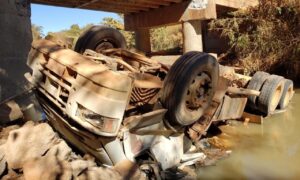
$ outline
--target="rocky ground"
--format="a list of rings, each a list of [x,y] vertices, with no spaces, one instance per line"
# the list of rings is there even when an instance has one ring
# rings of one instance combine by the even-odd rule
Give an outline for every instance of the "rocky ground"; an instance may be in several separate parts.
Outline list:
[[[41,123],[30,121],[27,122],[21,122],[1,128],[0,135],[0,175],[1,179],[28,179],[32,180],[49,179],[77,179],[82,180],[87,179],[91,180],[95,179],[99,180],[104,179],[148,179],[149,176],[138,168],[133,172],[127,172],[123,170],[128,168],[128,166],[133,166],[130,162],[112,167],[98,166],[93,157],[87,154],[78,153],[75,149],[69,146],[52,128],[47,122]],[[227,155],[228,154],[224,151],[216,149],[212,150],[209,148],[209,140],[203,138],[202,144],[207,157],[205,161],[198,163],[198,167],[212,165],[219,159]],[[172,174],[172,172],[160,173],[164,175],[163,179],[172,179],[173,175],[176,174],[184,179],[196,179],[196,174],[193,168],[185,167],[180,169],[181,175],[178,175],[178,172]]]
[[[60,138],[47,123],[35,123],[30,121],[21,126],[17,125],[9,126],[5,128],[2,128],[0,136],[1,140],[0,141],[0,172],[2,179],[28,179],[32,180],[39,179],[78,179],[82,180],[87,179],[123,179],[117,169],[103,167],[97,166],[93,158],[88,155],[81,156],[72,151],[65,141]]]

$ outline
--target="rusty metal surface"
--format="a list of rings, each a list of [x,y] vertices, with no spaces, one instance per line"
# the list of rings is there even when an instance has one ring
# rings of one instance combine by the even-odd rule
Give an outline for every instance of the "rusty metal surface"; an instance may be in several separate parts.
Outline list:
[[[37,86],[38,90],[59,107],[65,113],[82,126],[90,131],[99,135],[116,136],[120,127],[127,104],[129,100],[133,82],[133,78],[124,73],[109,70],[107,66],[94,62],[70,50],[61,48],[61,47],[49,41],[43,40],[34,42],[27,62],[33,71],[32,75],[33,83]]]
[[[37,88],[37,93],[39,100],[47,114],[51,124],[71,143],[82,151],[87,152],[95,156],[98,161],[107,165],[114,165],[125,160],[130,156],[125,156],[125,152],[123,149],[124,137],[126,140],[126,133],[122,133],[127,130],[139,136],[150,137],[156,138],[158,134],[163,135],[173,133],[164,129],[163,120],[166,110],[158,108],[157,110],[150,112],[138,110],[140,107],[157,104],[159,90],[162,88],[162,80],[158,75],[161,71],[161,65],[157,61],[149,59],[141,55],[124,50],[112,50],[106,54],[100,54],[89,50],[83,55],[78,54],[70,50],[61,47],[49,41],[43,40],[33,43],[27,63],[33,70],[31,74],[26,74],[27,79]],[[129,150],[137,146],[130,144]],[[153,124],[154,128],[148,128]],[[145,144],[143,148],[148,147]]]
[[[164,109],[160,103],[160,92],[162,88],[164,79],[168,71],[163,65],[142,55],[125,50],[119,49],[104,50],[101,54],[88,50],[82,55],[76,53],[71,50],[65,49],[49,41],[41,40],[33,44],[28,60],[28,64],[33,70],[31,75],[27,74],[27,78],[37,89],[37,96],[50,121],[51,125],[71,143],[81,151],[93,155],[101,163],[111,166],[127,161],[136,162],[139,157],[147,153],[154,162],[159,163],[162,170],[182,165],[193,163],[204,158],[203,154],[197,154],[184,156],[184,140],[192,141],[199,151],[199,140],[206,133],[213,122],[219,120],[241,118],[247,101],[246,97],[237,96],[233,94],[227,95],[231,80],[220,76],[217,88],[212,100],[207,102],[207,106],[202,117],[196,122],[179,130],[174,130],[167,125],[168,119],[165,115],[168,109]],[[202,94],[191,93],[191,98],[196,97]],[[208,79],[204,75],[203,80]],[[186,157],[192,158],[187,160]]]
[[[131,130],[137,129],[149,126],[155,124],[159,123],[163,120],[164,116],[167,111],[166,109],[160,109],[147,113],[141,115],[131,116],[127,118],[125,118],[123,123],[125,127]]]
[[[245,107],[246,107],[247,99],[246,97],[238,97],[240,96],[234,97],[234,96],[232,97],[225,95],[220,114],[218,117],[218,120],[238,119],[239,119],[242,117]]]
[[[101,140],[94,135],[87,131],[81,128],[79,128],[69,123],[66,119],[66,118],[61,115],[54,109],[53,108],[43,95],[39,95],[41,96],[38,96],[40,102],[43,107],[45,112],[50,120],[50,124],[70,143],[80,150],[81,151],[85,153],[88,153],[94,156],[98,162],[104,163],[104,164],[112,166],[113,164],[112,160],[110,158],[104,148],[101,142]]]
[[[195,123],[189,128],[188,133],[191,139],[196,142],[197,141],[204,135],[206,135],[206,133],[212,122],[217,120],[217,116],[218,117],[221,110],[222,105],[225,94],[229,85],[229,81],[225,78],[221,76],[219,78],[218,85],[216,91],[216,92],[213,98],[213,102],[211,104],[205,112],[204,116],[202,117]]]

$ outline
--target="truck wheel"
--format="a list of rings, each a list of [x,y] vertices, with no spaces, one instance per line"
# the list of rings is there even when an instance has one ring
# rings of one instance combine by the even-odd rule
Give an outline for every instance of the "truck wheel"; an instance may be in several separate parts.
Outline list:
[[[275,111],[276,107],[277,107],[283,92],[284,86],[284,78],[280,76],[274,75],[270,75],[265,82],[261,90],[260,96],[258,98],[258,104],[259,110],[267,115]]]
[[[77,41],[74,50],[82,55],[86,49],[90,49],[99,52],[102,50],[114,48],[126,48],[126,41],[123,35],[117,30],[113,28],[105,26],[93,26],[81,35]]]
[[[161,100],[164,107],[168,110],[167,115],[167,119],[170,125],[176,127],[180,127],[189,125],[195,122],[203,115],[204,111],[208,108],[212,101],[218,81],[219,73],[219,69],[217,61],[214,57],[205,53],[197,52],[189,52],[180,57],[174,64],[169,71],[165,80],[164,85],[162,92],[162,96]]]
[[[279,109],[285,109],[288,105],[290,101],[291,100],[294,93],[293,88],[293,81],[289,80],[290,79],[285,79],[283,92],[281,98],[279,102]]]
[[[247,89],[251,89],[253,90],[260,91],[263,86],[263,85],[267,79],[267,78],[271,75],[265,72],[257,71],[259,72],[256,72],[250,81],[247,87]],[[253,109],[256,109],[257,100],[257,96],[249,96],[248,99],[248,106]]]

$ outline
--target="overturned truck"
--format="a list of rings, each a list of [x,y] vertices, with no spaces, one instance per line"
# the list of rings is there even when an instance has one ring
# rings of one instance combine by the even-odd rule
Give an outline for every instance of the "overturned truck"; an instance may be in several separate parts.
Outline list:
[[[99,26],[90,29],[80,37],[75,47],[75,51],[64,48],[50,41],[40,40],[33,43],[27,63],[32,68],[32,73],[26,75],[27,79],[34,85],[38,99],[48,117],[50,124],[69,142],[81,151],[93,155],[99,163],[109,166],[130,162],[137,163],[140,167],[145,164],[150,166],[152,161],[159,169],[165,170],[173,167],[177,167],[189,161],[194,162],[204,157],[196,153],[191,156],[190,147],[194,144],[196,148],[200,138],[214,121],[240,118],[250,97],[250,105],[255,109],[258,99],[263,98],[261,106],[266,114],[274,111],[281,102],[287,104],[291,97],[292,90],[286,90],[284,78],[275,79],[268,88],[268,94],[259,95],[266,92],[260,92],[265,81],[248,78],[241,75],[233,79],[244,79],[245,83],[239,85],[230,79],[236,74],[219,65],[216,59],[209,54],[198,52],[190,52],[183,55],[170,67],[147,57],[124,49],[124,37],[115,29]],[[246,86],[254,86],[246,90]],[[284,91],[287,95],[283,96]]]

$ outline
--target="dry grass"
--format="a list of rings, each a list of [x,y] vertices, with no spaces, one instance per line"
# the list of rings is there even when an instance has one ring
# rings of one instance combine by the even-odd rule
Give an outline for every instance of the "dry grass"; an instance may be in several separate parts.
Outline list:
[[[214,31],[220,31],[221,35],[229,39],[231,47],[224,59],[223,63],[233,65],[237,65],[245,68],[249,73],[253,73],[254,71],[261,70],[272,72],[277,72],[288,76],[287,72],[282,72],[282,68],[294,61],[295,62],[300,61],[300,0],[260,0],[259,6],[244,10],[240,10],[230,14],[231,17],[215,20],[210,23],[210,29]],[[300,70],[295,69],[294,72],[299,73]]]

